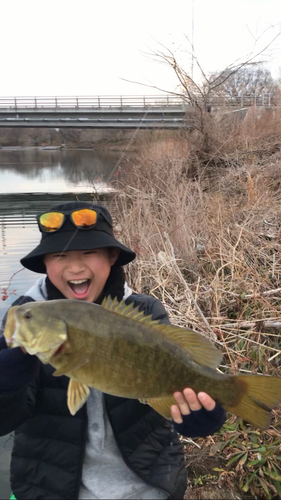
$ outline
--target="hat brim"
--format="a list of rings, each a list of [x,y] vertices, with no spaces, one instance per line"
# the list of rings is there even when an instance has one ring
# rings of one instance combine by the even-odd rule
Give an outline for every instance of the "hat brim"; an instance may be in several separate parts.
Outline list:
[[[112,236],[102,231],[94,230],[92,238],[85,238],[84,231],[79,230],[73,233],[73,231],[69,231],[69,238],[66,238],[66,231],[63,232],[51,233],[49,237],[44,238],[38,246],[31,252],[20,260],[21,264],[28,269],[34,272],[45,274],[46,272],[46,268],[43,259],[46,254],[60,252],[83,250],[93,250],[101,248],[120,248],[120,254],[115,264],[119,266],[125,265],[132,261],[136,257],[135,253]],[[64,244],[68,241],[67,245]]]

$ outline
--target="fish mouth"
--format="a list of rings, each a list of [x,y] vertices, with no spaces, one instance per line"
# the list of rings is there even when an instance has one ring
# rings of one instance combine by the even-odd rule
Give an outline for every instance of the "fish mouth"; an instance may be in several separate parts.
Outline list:
[[[44,358],[44,362],[42,358],[41,360],[42,362],[46,363],[50,363],[55,362],[57,357],[59,357],[60,354],[63,354],[64,349],[65,345],[65,342],[59,345],[59,346],[56,350],[52,352],[50,356],[47,357],[49,358]]]
[[[42,363],[46,364],[50,363],[51,359],[52,359],[58,355],[63,351],[63,348],[65,343],[63,341],[63,343],[58,346],[59,347],[54,347],[53,349],[49,349],[45,351],[40,351],[33,354],[36,354],[38,358],[42,361]]]
[[[63,343],[62,343],[55,352],[52,357],[54,357],[62,353],[63,349],[65,344]]]
[[[69,280],[67,283],[75,297],[76,298],[84,299],[87,295],[91,284],[91,279],[84,278],[84,279]]]

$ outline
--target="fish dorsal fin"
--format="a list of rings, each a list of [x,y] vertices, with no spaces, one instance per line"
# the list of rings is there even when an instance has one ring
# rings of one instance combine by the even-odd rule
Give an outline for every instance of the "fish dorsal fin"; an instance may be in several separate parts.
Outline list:
[[[154,327],[164,336],[169,340],[180,346],[187,351],[192,359],[199,364],[214,369],[219,365],[222,359],[223,355],[213,344],[208,338],[197,332],[187,329],[171,325],[157,324]]]
[[[157,329],[160,334],[170,341],[178,345],[187,351],[192,359],[199,364],[212,368],[216,368],[219,364],[222,358],[221,352],[214,346],[210,340],[199,333],[194,331],[171,325],[162,324],[157,320],[153,320],[151,315],[146,315],[131,303],[128,306],[123,299],[119,302],[116,298],[113,299],[109,296],[104,299],[101,305],[103,308],[142,323],[146,324],[152,328]]]
[[[154,326],[159,324],[159,320],[153,320],[151,315],[145,315],[143,311],[140,311],[138,307],[137,307],[131,302],[128,306],[124,300],[118,301],[116,297],[113,299],[109,296],[103,300],[101,306],[105,309],[111,311],[139,322],[149,324],[150,326]]]

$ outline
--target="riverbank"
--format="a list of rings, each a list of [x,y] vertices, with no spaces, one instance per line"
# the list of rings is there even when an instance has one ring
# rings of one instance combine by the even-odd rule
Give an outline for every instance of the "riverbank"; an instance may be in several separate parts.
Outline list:
[[[159,138],[172,137],[176,137],[182,132],[175,130],[168,131],[148,130],[119,130],[97,129],[76,129],[24,128],[0,128],[0,148],[17,148],[36,147],[52,149],[68,148],[83,149],[94,149],[110,151],[122,151],[126,150],[135,151],[144,143],[158,140]]]
[[[135,291],[151,294],[162,301],[169,313],[172,323],[199,331],[211,338],[225,355],[219,369],[225,373],[258,373],[281,376],[281,353],[280,349],[281,317],[281,128],[279,116],[251,118],[241,123],[221,123],[208,120],[188,141],[180,137],[148,144],[122,173],[117,185],[124,195],[115,200],[123,241],[137,252],[138,259],[128,266],[127,277]],[[186,499],[231,499],[267,499],[280,498],[281,407],[272,412],[272,426],[266,431],[261,431],[230,414],[221,431],[206,439],[183,440],[189,473]]]

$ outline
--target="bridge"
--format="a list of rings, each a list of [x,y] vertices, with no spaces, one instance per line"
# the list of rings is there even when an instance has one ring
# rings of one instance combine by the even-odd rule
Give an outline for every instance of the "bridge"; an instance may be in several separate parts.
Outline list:
[[[85,96],[51,97],[47,96],[31,97],[0,97],[0,127],[13,127],[84,128],[107,128],[116,129],[151,128],[158,129],[191,128],[188,124],[188,112],[193,108],[181,96],[163,95],[107,96]],[[253,105],[270,107],[272,100],[272,94],[263,94],[259,96],[216,96],[209,99],[208,104],[209,110],[225,108],[244,109]]]
[[[185,114],[187,105],[181,97],[168,95],[147,95],[143,96],[104,96],[60,97],[0,97],[0,127],[38,127],[61,128],[119,128],[123,129],[142,128],[178,128],[186,126]]]

